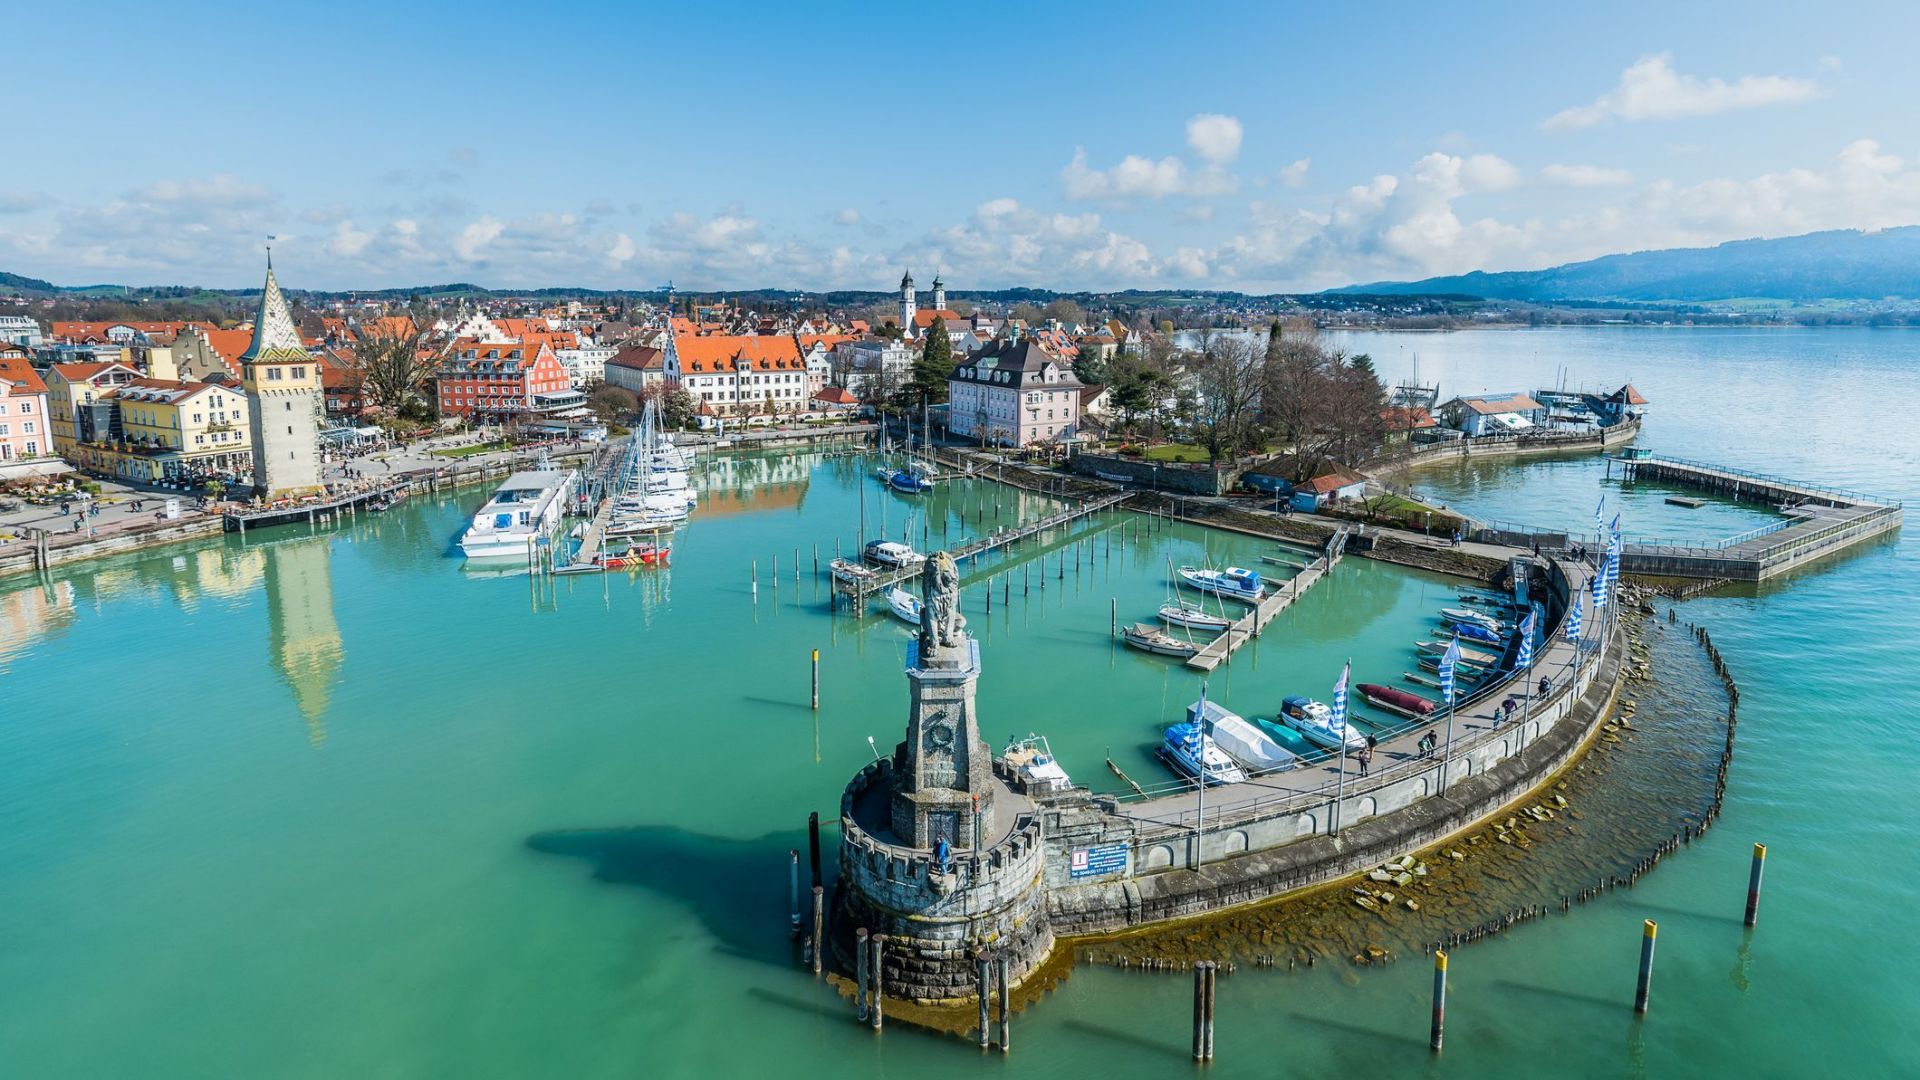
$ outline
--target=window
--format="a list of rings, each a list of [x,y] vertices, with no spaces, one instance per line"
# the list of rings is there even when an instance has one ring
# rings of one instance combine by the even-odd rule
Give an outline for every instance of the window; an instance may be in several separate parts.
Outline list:
[[[279,381],[282,377],[281,369],[277,367],[267,368],[267,379],[270,381]]]
[[[296,366],[291,369],[291,378],[296,379],[305,379],[305,368]]]
[[[35,424],[30,421],[23,424],[23,433],[30,435],[35,433]]]
[[[33,412],[32,402],[28,401],[20,402],[20,412],[23,414],[29,414]]]

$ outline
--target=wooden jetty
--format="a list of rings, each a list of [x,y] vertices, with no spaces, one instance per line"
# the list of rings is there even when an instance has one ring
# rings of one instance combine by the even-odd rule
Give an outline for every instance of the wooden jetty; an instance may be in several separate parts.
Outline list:
[[[1063,510],[1014,529],[1004,530],[974,540],[948,551],[958,565],[994,551],[1009,547],[1044,532],[1116,507],[1131,497],[1131,493],[1119,493]],[[859,580],[852,580],[836,576],[832,579],[835,603],[845,602],[858,617],[866,614],[869,599],[906,581],[920,572],[918,567],[878,571]]]
[[[374,502],[395,489],[405,489],[408,485],[401,483],[334,496],[292,501],[282,505],[232,511],[222,515],[223,531],[245,533],[250,528],[259,528],[299,522],[316,523],[324,519],[335,519],[343,512],[356,513],[361,506]]]
[[[1342,527],[1329,539],[1322,555],[1262,600],[1221,634],[1186,661],[1187,666],[1209,672],[1228,660],[1232,653],[1257,636],[1263,628],[1315,584],[1326,576],[1342,557],[1348,533]]]

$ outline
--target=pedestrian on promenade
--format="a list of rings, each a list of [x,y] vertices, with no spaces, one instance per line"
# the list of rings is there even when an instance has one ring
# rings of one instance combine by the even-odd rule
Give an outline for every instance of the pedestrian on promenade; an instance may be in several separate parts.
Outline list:
[[[1517,702],[1512,696],[1508,696],[1502,703],[1502,708],[1504,715],[1504,720],[1510,723],[1512,715],[1517,707]]]

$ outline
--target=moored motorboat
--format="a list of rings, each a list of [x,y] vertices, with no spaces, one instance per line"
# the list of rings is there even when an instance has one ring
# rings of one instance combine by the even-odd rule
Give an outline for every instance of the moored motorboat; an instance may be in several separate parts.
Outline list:
[[[1199,650],[1198,646],[1170,635],[1156,627],[1144,624],[1133,624],[1123,629],[1123,635],[1127,645],[1153,654],[1185,658],[1195,655]]]
[[[1031,732],[1027,737],[1011,739],[1001,754],[1001,759],[1023,782],[1028,793],[1049,794],[1063,792],[1072,787],[1069,774],[1055,759],[1045,738]]]
[[[1441,609],[1440,614],[1449,621],[1477,623],[1497,631],[1503,626],[1500,620],[1485,612],[1470,608],[1449,607]]]
[[[1504,645],[1504,639],[1499,631],[1491,629],[1479,623],[1461,622],[1450,625],[1450,631],[1465,640],[1497,645]]]
[[[1158,754],[1174,770],[1191,779],[1198,779],[1209,785],[1233,784],[1246,781],[1245,772],[1214,741],[1196,721],[1185,721],[1166,728]]]
[[[1264,583],[1259,572],[1238,567],[1229,567],[1223,571],[1184,566],[1178,569],[1178,575],[1183,583],[1198,590],[1248,603],[1257,603],[1265,596]]]
[[[536,546],[547,542],[558,529],[576,477],[572,470],[537,470],[514,473],[476,513],[459,541],[459,549],[469,559],[502,558],[528,559]]]
[[[1203,698],[1190,705],[1187,710],[1188,722],[1203,723],[1215,743],[1230,757],[1254,774],[1290,769],[1298,763],[1298,757],[1270,737],[1253,723],[1215,702]]]
[[[1437,707],[1435,703],[1416,694],[1381,684],[1361,683],[1355,686],[1356,691],[1372,706],[1410,718],[1422,719],[1434,712]]]
[[[1354,751],[1365,748],[1367,739],[1350,724],[1335,726],[1331,709],[1323,703],[1303,697],[1289,696],[1283,700],[1278,719],[1293,728],[1309,741],[1326,749]]]
[[[1460,659],[1486,666],[1497,664],[1500,659],[1498,655],[1462,645],[1459,653]],[[1416,648],[1421,654],[1434,656],[1443,655],[1451,645],[1448,641],[1427,640],[1416,642]]]
[[[920,598],[900,587],[896,586],[888,591],[885,598],[890,609],[895,616],[910,625],[919,626],[922,620],[923,604]],[[964,615],[956,613],[955,618],[959,625],[965,626],[966,622]]]
[[[867,543],[863,550],[863,556],[869,563],[888,568],[911,568],[921,566],[925,561],[925,556],[915,550],[909,544],[884,540],[875,540]]]

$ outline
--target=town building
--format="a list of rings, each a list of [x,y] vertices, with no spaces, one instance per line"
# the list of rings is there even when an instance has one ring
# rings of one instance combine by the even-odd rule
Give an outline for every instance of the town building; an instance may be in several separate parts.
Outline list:
[[[307,352],[269,262],[258,316],[255,320],[251,343],[238,358],[248,405],[253,463],[253,485],[256,493],[270,499],[309,494],[322,489],[318,441],[318,421],[321,411],[322,386],[319,365]]]
[[[0,342],[34,348],[43,344],[45,340],[39,323],[29,316],[4,315],[0,317]]]
[[[0,462],[38,458],[52,454],[52,443],[49,415],[48,388],[40,375],[23,356],[9,355],[0,358]]]
[[[519,418],[565,412],[582,406],[585,396],[572,388],[566,371],[547,344],[461,342],[457,342],[448,360],[442,364],[437,379],[439,408],[442,416],[458,416],[492,424]]]
[[[789,335],[699,335],[676,333],[669,340],[667,363],[668,382],[691,393],[700,416],[719,419],[797,416],[808,412],[810,396],[806,364],[795,338]]]
[[[579,341],[577,335],[569,333],[565,335],[575,341],[570,347],[555,347],[555,356],[567,373],[571,384],[578,389],[605,381],[605,365],[617,354],[614,346]]]
[[[630,344],[614,354],[603,366],[603,380],[605,385],[627,390],[637,395],[645,395],[664,385],[667,379],[666,354],[663,349],[645,345]]]
[[[1045,351],[1037,342],[1013,329],[1002,341],[969,355],[957,365],[949,381],[948,429],[953,435],[996,445],[1023,446],[1036,442],[1067,440],[1078,432],[1081,383],[1074,376],[1069,365]]]
[[[894,394],[910,378],[914,355],[913,349],[897,341],[877,337],[843,341],[835,346],[829,357],[831,381],[851,391],[864,401],[874,402]]]
[[[63,456],[83,471],[134,483],[155,484],[198,484],[214,478],[245,484],[252,474],[253,460],[248,420],[251,407],[247,397],[236,388],[220,384],[139,377],[114,384],[81,409],[81,437],[63,450]]]
[[[103,398],[113,389],[141,377],[141,373],[130,365],[108,361],[59,363],[47,368],[44,379],[48,393],[49,422],[55,453],[77,464],[74,450],[79,443],[112,441],[112,409],[102,404]]]
[[[1524,392],[1494,396],[1472,397],[1457,397],[1440,406],[1440,418],[1446,425],[1472,437],[1513,434],[1533,429],[1545,419],[1545,407]]]

